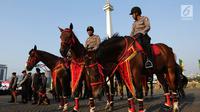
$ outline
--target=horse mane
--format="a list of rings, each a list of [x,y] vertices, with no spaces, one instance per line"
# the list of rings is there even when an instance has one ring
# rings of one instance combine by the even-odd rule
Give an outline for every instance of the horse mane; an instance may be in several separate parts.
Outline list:
[[[128,38],[128,36],[121,36],[117,33],[116,33],[110,38],[106,39],[101,43],[100,43],[99,47],[96,51],[96,56],[97,60],[101,60],[106,57],[104,56],[106,55],[110,55],[112,58],[115,54],[116,55],[120,54],[123,50],[124,48],[120,46],[122,46],[124,41],[123,42],[124,38]],[[110,52],[114,50],[116,52],[112,53],[114,52]],[[106,60],[110,60],[108,59],[103,59]],[[117,60],[117,56],[116,59],[113,60]]]
[[[80,47],[84,48],[84,45],[81,43],[80,42],[78,38],[77,37],[74,32],[72,32],[75,38],[74,37],[75,41],[79,42],[76,44]]]
[[[115,40],[120,40],[126,38],[130,38],[130,36],[120,36],[119,33],[114,33],[114,35],[110,38],[106,38],[100,43],[99,47],[102,47],[108,44],[108,43],[112,43],[114,39]]]

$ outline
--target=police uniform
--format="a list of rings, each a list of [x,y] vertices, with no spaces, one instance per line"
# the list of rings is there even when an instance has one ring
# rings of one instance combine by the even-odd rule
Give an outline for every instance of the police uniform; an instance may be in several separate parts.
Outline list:
[[[100,42],[100,37],[97,35],[91,35],[93,36],[89,36],[86,41],[85,43],[85,47],[89,50],[87,51],[93,51],[97,49],[98,48],[101,41]]]
[[[28,99],[28,88],[29,84],[28,86],[29,79],[28,75],[25,70],[21,72],[24,74],[24,75],[22,80],[21,80],[19,85],[22,86],[22,94],[21,92],[22,98],[22,103],[27,103]]]
[[[15,72],[12,73],[13,75],[9,84],[9,88],[11,92],[11,100],[8,102],[13,103],[11,102],[16,102],[16,91],[17,85],[18,77],[17,77]]]
[[[42,83],[41,77],[41,73],[36,73],[34,74],[33,75],[32,80],[32,84],[33,96],[33,100],[34,100],[32,104],[36,104],[38,101],[38,97],[39,99],[38,95],[38,91],[39,93],[40,86]]]
[[[148,35],[148,33],[150,29],[150,22],[149,18],[145,16],[141,16],[139,19],[139,20],[134,21],[133,25],[132,23],[132,28],[130,36],[135,37],[140,44],[143,48],[145,52],[147,55],[147,60],[145,64],[145,68],[152,68],[153,66],[152,61],[153,63],[153,58],[152,54],[151,47],[150,43],[151,39]],[[134,12],[129,13],[131,14]]]
[[[141,18],[133,23],[132,28],[131,34],[129,35],[133,36],[137,34],[142,33],[144,35],[146,35],[150,29],[150,22],[148,18],[149,17],[143,16],[141,16]]]

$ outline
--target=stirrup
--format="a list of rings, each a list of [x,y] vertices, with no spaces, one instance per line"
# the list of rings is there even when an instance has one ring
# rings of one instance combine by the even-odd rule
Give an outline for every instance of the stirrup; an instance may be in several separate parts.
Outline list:
[[[153,64],[148,58],[147,61],[145,63],[145,68],[149,69],[147,68],[153,68]]]

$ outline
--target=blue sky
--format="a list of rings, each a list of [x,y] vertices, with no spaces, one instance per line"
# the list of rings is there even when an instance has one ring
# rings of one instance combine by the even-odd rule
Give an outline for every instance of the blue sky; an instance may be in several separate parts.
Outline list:
[[[6,64],[8,67],[8,75],[15,70],[19,75],[24,68],[28,55],[29,50],[35,45],[37,45],[38,49],[47,51],[56,55],[60,56],[59,51],[60,43],[58,26],[63,27],[68,27],[71,22],[73,23],[75,32],[80,41],[84,43],[87,37],[86,27],[90,25],[94,26],[95,30],[95,34],[98,34],[102,40],[106,37],[106,21],[105,14],[103,7],[105,4],[105,0],[59,0],[55,1],[43,0],[34,0],[30,1],[24,0],[0,0],[0,53],[0,64]],[[132,7],[137,6],[141,7],[144,16],[148,16],[151,22],[151,29],[149,34],[152,38],[152,43],[162,42],[172,47],[178,58],[183,59],[185,67],[185,73],[195,73],[200,72],[198,68],[198,59],[200,59],[199,45],[200,39],[199,32],[200,34],[200,1],[198,0],[149,0],[109,0],[115,9],[112,13],[113,32],[117,32],[121,35],[129,35],[133,21],[132,17],[129,14]],[[193,5],[193,17],[186,21],[181,15],[181,5]]]

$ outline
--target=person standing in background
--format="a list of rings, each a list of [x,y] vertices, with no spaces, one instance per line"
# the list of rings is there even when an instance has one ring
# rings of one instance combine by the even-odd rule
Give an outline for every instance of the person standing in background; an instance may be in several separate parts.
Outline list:
[[[17,99],[16,91],[18,78],[16,75],[16,72],[13,72],[12,75],[11,80],[9,84],[9,89],[11,93],[11,101],[10,99],[9,103],[16,103]]]

